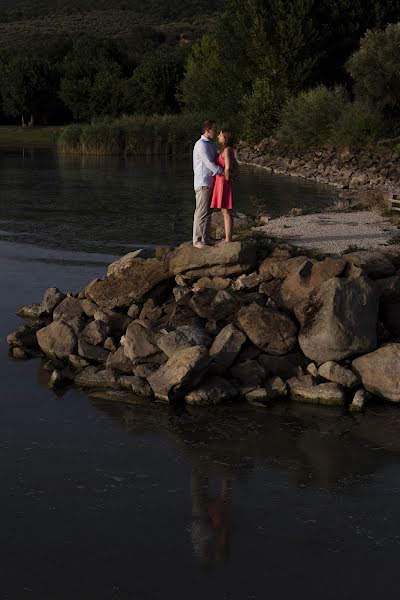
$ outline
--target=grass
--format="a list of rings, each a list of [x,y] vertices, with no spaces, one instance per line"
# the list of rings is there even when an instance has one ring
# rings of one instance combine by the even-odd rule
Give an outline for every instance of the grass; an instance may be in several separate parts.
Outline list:
[[[93,155],[123,155],[127,156],[138,155],[152,155],[185,154],[190,153],[194,142],[199,136],[199,125],[202,121],[201,117],[190,115],[158,115],[152,116],[136,115],[122,117],[118,119],[106,119],[88,124],[74,124],[63,128],[58,139],[58,148],[61,153],[67,153]]]
[[[16,145],[49,146],[55,145],[61,129],[61,127],[40,127],[42,126],[34,127],[8,126],[0,126],[0,145],[7,145],[11,146]]]

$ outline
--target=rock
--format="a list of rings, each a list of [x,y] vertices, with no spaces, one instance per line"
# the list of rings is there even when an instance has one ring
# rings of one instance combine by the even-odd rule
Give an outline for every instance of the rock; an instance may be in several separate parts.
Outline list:
[[[96,304],[85,298],[84,298],[80,300],[82,308],[86,316],[90,318],[90,319],[94,318],[95,313],[99,310],[99,308]]]
[[[320,363],[332,360],[337,361],[376,349],[377,338],[378,297],[368,281],[364,278],[353,280],[345,280],[337,278],[328,280],[313,292],[304,311],[303,323],[299,336],[299,344],[304,354],[310,359]]]
[[[253,343],[255,345],[262,350],[270,354],[279,355],[284,355],[289,353],[295,346],[297,342],[297,326],[289,316],[274,309],[263,307],[255,303],[249,306],[243,307],[238,314],[238,321],[241,328]]]
[[[328,380],[339,384],[344,387],[351,388],[355,387],[360,384],[360,380],[358,376],[350,370],[343,367],[333,361],[328,361],[320,366],[318,370],[318,374],[322,377]]]
[[[131,392],[118,390],[108,389],[102,389],[100,390],[90,390],[89,394],[91,398],[97,400],[115,402],[123,404],[132,405],[137,405],[143,403],[143,399],[135,395]]]
[[[78,338],[81,333],[84,329],[86,325],[86,320],[82,317],[75,317],[67,322],[73,331],[76,337]]]
[[[290,394],[292,400],[317,404],[336,405],[344,405],[345,401],[345,394],[342,387],[335,383],[328,383],[316,384],[311,375],[307,375],[302,377],[289,379],[287,383]]]
[[[143,306],[142,310],[140,314],[140,319],[143,320],[147,319],[151,321],[158,321],[163,315],[163,309],[159,306],[156,305],[153,299],[148,299]]]
[[[146,363],[134,367],[134,375],[143,379],[148,379],[149,376],[153,373],[158,370],[160,366],[159,364],[151,363]]]
[[[112,337],[107,337],[104,343],[104,347],[107,351],[111,352],[115,352],[117,351],[117,347]]]
[[[12,350],[12,354],[13,358],[21,360],[25,360],[29,358],[29,356],[26,351],[21,348],[17,347],[14,347]]]
[[[94,315],[94,319],[103,323],[107,328],[108,335],[120,337],[126,332],[127,328],[132,321],[131,318],[126,315],[109,309],[103,308],[102,310],[98,309]]]
[[[232,377],[239,382],[242,395],[257,388],[262,386],[265,380],[265,373],[263,369],[256,360],[250,360],[234,366],[230,370]]]
[[[7,342],[11,348],[19,348],[23,350],[30,350],[35,351],[39,350],[37,338],[37,332],[45,326],[43,322],[38,322],[33,324],[26,324],[19,327],[17,331],[12,333],[7,336]]]
[[[350,412],[360,412],[364,409],[367,402],[371,397],[371,396],[366,390],[362,389],[361,389],[356,392],[352,402],[349,408]]]
[[[347,263],[347,275],[351,277],[352,269],[354,267],[362,270],[363,274],[367,275],[372,279],[376,279],[389,277],[395,274],[396,270],[394,266],[384,253],[375,250],[373,251],[362,251],[352,252],[343,256]]]
[[[210,336],[204,328],[195,325],[191,326],[187,325],[177,327],[177,331],[183,333],[192,345],[204,346],[208,347],[212,345],[212,340]]]
[[[178,287],[180,286],[173,288],[173,293],[175,301],[176,302],[178,302],[185,298],[186,298],[190,299],[192,292],[191,288],[187,287]]]
[[[125,354],[124,349],[121,345],[114,353],[110,353],[107,358],[106,367],[109,369],[117,370],[121,373],[128,374],[133,374],[133,362]]]
[[[282,296],[281,291],[282,285],[281,281],[277,280],[273,280],[273,281],[261,283],[259,288],[259,292],[268,297],[266,298],[272,299],[276,306],[280,308],[283,307]]]
[[[182,274],[186,277],[200,277],[204,276],[211,277],[226,277],[232,275],[238,275],[251,271],[254,267],[256,263],[256,251],[254,245],[241,242],[233,242],[231,243],[205,248],[200,251],[191,245],[183,245],[176,249],[172,255],[170,262],[170,268],[175,275]]]
[[[305,256],[301,256],[288,259],[284,259],[281,257],[274,256],[266,259],[262,262],[259,268],[259,273],[265,275],[269,274],[272,278],[284,280],[291,273],[296,270],[309,259]]]
[[[78,353],[80,357],[86,358],[92,361],[95,361],[99,363],[106,363],[109,357],[109,353],[106,349],[101,346],[97,345],[93,345],[89,343],[81,337],[78,341]]]
[[[121,346],[123,346],[125,354],[132,361],[136,359],[149,357],[159,352],[159,349],[157,345],[158,338],[159,336],[150,329],[142,322],[134,321],[129,325],[125,336],[121,340]]]
[[[248,275],[245,274],[238,277],[235,283],[235,289],[238,291],[246,290],[247,291],[253,291],[258,290],[260,284],[267,281],[271,280],[271,276],[269,274],[263,275],[255,272]]]
[[[193,405],[202,406],[214,405],[229,401],[237,396],[237,392],[234,386],[224,379],[220,377],[208,377],[206,381],[197,388],[186,394],[185,399],[186,403]]]
[[[246,336],[232,324],[229,324],[217,335],[210,349],[210,357],[212,358],[213,362],[226,368],[230,367],[234,362],[246,340]]]
[[[281,378],[277,377],[272,379],[267,382],[264,388],[258,388],[246,394],[246,400],[253,404],[259,405],[263,405],[275,400],[279,398],[287,397],[287,385]]]
[[[16,311],[16,315],[22,318],[27,319],[38,319],[46,315],[46,313],[43,309],[42,304],[31,304],[18,307]]]
[[[177,331],[173,331],[164,335],[160,335],[157,341],[158,348],[167,355],[168,359],[169,358],[178,352],[184,349],[198,345],[194,342],[190,342],[183,332]]]
[[[61,374],[61,371],[55,370],[54,370],[51,376],[48,384],[50,388],[56,388],[62,386],[65,382]]]
[[[81,302],[81,300],[68,296],[57,306],[53,313],[53,319],[58,320],[62,319],[66,322],[71,320],[77,317],[83,317],[84,313]]]
[[[114,371],[110,369],[105,369],[101,370],[97,367],[90,366],[76,376],[75,381],[76,385],[83,387],[106,388],[119,389],[119,382],[118,377]]]
[[[238,302],[237,298],[225,290],[219,291],[206,288],[194,294],[189,303],[192,310],[200,317],[209,320],[213,320],[217,321],[222,319],[227,320],[235,314],[238,308]]]
[[[44,312],[51,315],[59,304],[66,298],[65,294],[61,292],[58,288],[54,287],[46,289],[44,296],[41,303],[41,307]]]
[[[89,362],[83,358],[77,355],[72,354],[68,356],[68,361],[72,368],[73,368],[77,370],[82,370],[89,366]]]
[[[119,274],[134,265],[136,260],[142,253],[144,249],[139,249],[129,253],[109,265],[107,271],[107,276],[115,274]]]
[[[318,368],[316,364],[314,363],[310,363],[307,367],[306,371],[313,377],[318,377]]]
[[[115,271],[103,280],[94,281],[85,289],[86,297],[94,301],[98,306],[111,309],[130,306],[134,303],[142,302],[151,291],[159,284],[166,281],[170,278],[170,274],[168,262],[155,259],[148,259],[136,258],[125,268]]]
[[[129,309],[127,314],[131,319],[135,320],[139,317],[141,310],[141,306],[140,306],[136,304],[132,304]]]
[[[294,353],[284,356],[277,356],[266,354],[262,354],[258,357],[258,361],[264,370],[266,377],[280,377],[286,380],[286,379],[303,375],[303,367],[305,364],[304,356],[299,353]]]
[[[373,352],[360,357],[354,360],[352,364],[353,370],[360,376],[363,385],[366,390],[377,396],[384,398],[393,402],[400,402],[400,343],[393,343],[384,346]]]
[[[340,258],[327,258],[323,261],[314,263],[309,260],[305,261],[290,273],[282,285],[281,291],[281,295],[283,306],[292,313],[298,305],[309,298],[313,290],[329,279],[340,276],[344,270],[346,265],[345,260]]]
[[[134,394],[141,397],[147,398],[151,398],[153,395],[152,389],[146,379],[136,376],[135,376],[131,383],[131,389]]]
[[[107,337],[107,328],[105,324],[101,321],[93,321],[87,325],[80,335],[79,340],[83,340],[89,344],[96,346],[97,345],[103,345]]]
[[[40,348],[47,356],[54,357],[61,359],[68,358],[69,355],[76,353],[77,345],[77,339],[73,331],[69,325],[61,320],[54,321],[46,327],[37,331],[36,336]]]
[[[228,288],[231,284],[231,280],[226,278],[218,277],[212,277],[214,278],[206,277],[202,277],[195,282],[192,288],[194,292],[198,291],[202,289],[209,288],[217,290],[223,290]],[[186,288],[181,288],[179,289],[183,290]]]
[[[239,364],[248,360],[254,360],[258,358],[261,354],[260,349],[254,346],[248,339],[243,346],[235,361],[236,364]]]
[[[167,361],[168,362],[147,378],[157,400],[168,402],[176,398],[183,397],[191,389],[195,388],[201,381],[209,365],[210,361],[207,348],[200,346],[196,346],[191,348],[185,349],[177,353]]]

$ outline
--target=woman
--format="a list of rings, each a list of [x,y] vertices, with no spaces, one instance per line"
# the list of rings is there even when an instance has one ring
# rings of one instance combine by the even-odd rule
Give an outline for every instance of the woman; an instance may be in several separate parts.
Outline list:
[[[216,161],[217,166],[222,167],[223,171],[220,175],[216,175],[214,188],[211,203],[211,209],[220,209],[223,215],[225,231],[225,238],[218,243],[221,244],[232,242],[233,224],[233,218],[231,212],[233,206],[232,179],[236,172],[237,168],[237,163],[233,148],[233,134],[231,130],[225,129],[219,133],[218,140],[223,147]]]

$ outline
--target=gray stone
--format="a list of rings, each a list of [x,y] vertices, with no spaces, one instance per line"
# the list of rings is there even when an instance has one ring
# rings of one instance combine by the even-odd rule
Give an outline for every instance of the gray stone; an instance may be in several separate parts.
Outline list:
[[[133,304],[142,302],[151,291],[159,284],[166,281],[170,278],[170,274],[168,262],[156,259],[148,259],[136,258],[125,268],[114,272],[103,280],[93,282],[85,289],[86,297],[92,300],[101,307],[112,309],[119,307],[127,307]]]
[[[178,287],[180,286],[173,288],[173,293],[175,301],[178,302],[187,297],[191,297],[192,292],[191,288],[185,287]]]
[[[189,390],[194,388],[199,384],[208,368],[210,361],[207,348],[200,346],[196,346],[191,348],[185,349],[179,352],[169,359],[165,365],[148,377],[148,380],[157,400],[167,402],[176,398],[183,397]]]
[[[133,362],[125,354],[124,349],[121,345],[114,353],[110,353],[107,359],[106,365],[108,369],[113,369],[125,374],[133,374]]]
[[[353,370],[360,376],[363,385],[366,390],[377,396],[384,398],[393,402],[400,402],[400,343],[392,343],[384,346],[373,352],[360,357],[354,360],[352,364]]]
[[[13,358],[21,360],[25,360],[29,358],[30,358],[27,352],[21,348],[17,347],[14,347],[12,350],[12,354]]]
[[[94,303],[89,300],[84,298],[85,299],[81,299],[81,305],[84,312],[86,316],[90,318],[94,318],[95,313],[99,310],[99,307]]]
[[[256,360],[249,360],[249,361],[236,365],[230,369],[232,377],[239,382],[242,395],[257,388],[262,386],[265,380],[265,372]]]
[[[292,353],[285,356],[278,356],[266,354],[262,354],[258,357],[258,361],[263,368],[267,377],[280,377],[286,380],[292,377],[303,375],[303,367],[305,367],[308,361],[304,356],[299,353]]]
[[[128,314],[129,317],[134,320],[138,318],[140,314],[141,310],[141,306],[140,306],[137,304],[132,304],[129,309],[127,314]]]
[[[194,294],[190,300],[189,304],[192,310],[200,317],[209,320],[227,320],[230,318],[237,312],[239,305],[237,298],[225,290],[219,291],[206,288]]]
[[[209,347],[212,343],[212,340],[210,336],[204,328],[194,325],[193,326],[187,325],[177,326],[177,331],[183,333],[192,345],[196,345]]]
[[[84,313],[81,302],[81,300],[68,296],[56,307],[53,313],[53,319],[58,320],[62,319],[66,322],[71,320],[77,317],[83,317]]]
[[[144,400],[138,396],[137,396],[130,392],[124,390],[104,389],[89,390],[89,395],[91,399],[130,405],[139,405],[143,404]]]
[[[345,280],[337,278],[328,280],[313,292],[304,311],[301,330],[299,336],[299,344],[304,354],[310,359],[320,363],[332,360],[340,360],[375,349],[377,342],[377,336],[378,296],[366,278],[359,278],[355,280]]]
[[[372,279],[376,279],[389,277],[395,274],[396,270],[393,264],[384,253],[375,250],[373,251],[359,251],[343,255],[348,265],[348,276],[351,276],[351,272],[353,267],[361,269],[363,273]]]
[[[163,310],[160,306],[156,305],[153,299],[148,299],[144,304],[142,310],[140,314],[140,319],[143,320],[147,319],[151,321],[158,321],[163,315]]]
[[[108,266],[107,272],[107,276],[123,272],[135,264],[136,259],[143,253],[143,249],[138,249],[138,250],[130,252]]]
[[[237,396],[237,392],[234,386],[224,379],[220,377],[208,377],[206,381],[202,383],[199,387],[185,395],[185,402],[192,405],[203,406],[214,405],[229,401]]]
[[[31,304],[18,307],[16,311],[17,316],[26,319],[38,319],[48,314],[43,309],[42,304]]]
[[[255,345],[262,350],[270,354],[279,355],[284,355],[289,353],[295,346],[297,342],[297,326],[289,316],[274,309],[263,307],[255,303],[249,306],[243,307],[238,314],[238,321],[241,328],[253,343]]]
[[[218,277],[202,277],[193,284],[192,288],[194,292],[196,292],[202,289],[209,288],[217,290],[223,290],[228,288],[231,284],[231,280],[226,278]],[[181,290],[185,290],[185,288],[180,288]]]
[[[125,354],[128,358],[132,360],[149,357],[159,352],[159,349],[157,345],[158,338],[159,336],[142,322],[134,321],[128,327],[125,336],[121,338],[121,346],[123,346]]]
[[[355,387],[360,384],[360,378],[354,373],[350,370],[345,368],[338,364],[333,361],[328,361],[320,366],[318,370],[318,374],[322,377],[328,380],[339,384],[345,387],[350,388]]]
[[[146,363],[139,365],[135,366],[134,370],[134,374],[138,377],[145,379],[149,379],[147,378],[153,373],[159,369],[160,365],[155,363]]]
[[[134,394],[141,397],[148,398],[152,398],[153,394],[151,387],[146,379],[136,376],[135,376],[131,383],[131,389]]]
[[[186,348],[198,345],[194,342],[190,342],[183,332],[173,331],[163,335],[158,336],[157,344],[161,351],[165,353],[168,358],[169,358],[178,352]]]
[[[37,338],[37,332],[44,327],[44,323],[40,322],[32,324],[25,324],[19,327],[17,331],[12,333],[7,336],[7,341],[8,345],[12,348],[20,348],[24,350],[31,350],[35,351],[39,349]]]
[[[371,396],[365,389],[361,389],[356,392],[352,402],[349,408],[350,412],[360,412],[364,410],[366,404],[371,397]]]
[[[78,339],[78,353],[80,357],[86,358],[92,361],[95,361],[102,364],[106,362],[109,356],[109,352],[101,346],[91,344],[85,341],[85,339]]]
[[[251,391],[246,394],[246,399],[249,403],[260,405],[267,404],[277,399],[287,397],[287,385],[280,377],[276,377],[266,382],[265,387],[256,389]]]
[[[82,370],[89,366],[89,362],[83,358],[77,355],[72,354],[68,356],[68,361],[72,368],[73,368],[77,370]]]
[[[106,388],[119,389],[119,378],[113,370],[109,369],[103,369],[101,370],[97,367],[90,366],[76,376],[75,381],[76,385],[83,387]]]
[[[94,319],[103,323],[107,326],[107,331],[109,335],[117,337],[121,337],[125,333],[128,326],[132,321],[130,317],[126,315],[109,309],[104,308],[96,311],[94,315]]]
[[[44,353],[49,356],[61,359],[66,358],[71,354],[76,354],[77,340],[73,331],[69,325],[63,321],[59,320],[60,321],[54,321],[46,327],[37,331],[36,335],[39,346]]]
[[[87,325],[80,335],[79,340],[83,340],[89,344],[96,346],[97,345],[103,345],[107,337],[107,328],[105,324],[101,321],[93,321]]]
[[[314,364],[316,363],[310,363],[307,367],[307,372],[314,377],[318,377],[318,367]]]
[[[212,358],[213,362],[226,368],[230,367],[234,362],[246,340],[246,336],[232,324],[229,324],[217,335],[210,349],[210,357]]]
[[[107,351],[111,352],[115,352],[117,351],[117,347],[112,337],[107,337],[104,343],[104,347]]]
[[[289,379],[287,383],[290,394],[290,398],[295,401],[305,402],[314,404],[337,405],[342,406],[345,402],[345,394],[342,387],[335,383],[327,383],[317,384],[310,374],[302,377]]]
[[[44,312],[51,315],[58,305],[66,298],[65,294],[61,292],[58,288],[54,287],[47,289],[44,294],[42,301],[41,306]]]
[[[73,331],[76,337],[78,338],[80,334],[84,329],[86,325],[86,320],[82,317],[75,317],[67,322]]]
[[[268,281],[272,278],[270,274],[263,275],[255,272],[248,275],[244,274],[238,277],[235,283],[235,289],[239,291],[245,290],[248,291],[253,291],[258,290],[260,284],[264,282]]]
[[[305,256],[301,256],[287,259],[280,257],[273,256],[266,259],[262,262],[259,268],[259,273],[263,275],[269,275],[274,278],[283,280],[292,272],[302,265],[306,261],[309,259]]]
[[[241,242],[231,242],[233,243],[205,248],[200,251],[191,244],[183,245],[176,249],[171,258],[170,263],[171,270],[175,275],[182,274],[186,277],[200,277],[204,276],[211,277],[226,277],[232,275],[246,273],[252,270],[256,263],[256,250],[254,245]]]

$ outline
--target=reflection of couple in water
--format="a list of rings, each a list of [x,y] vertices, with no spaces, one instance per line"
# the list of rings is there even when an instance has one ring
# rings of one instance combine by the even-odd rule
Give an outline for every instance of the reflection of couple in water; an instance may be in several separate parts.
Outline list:
[[[191,534],[194,554],[204,567],[211,566],[214,562],[219,562],[226,558],[228,553],[228,513],[231,491],[231,483],[229,479],[222,479],[217,493],[213,493],[208,475],[193,467],[191,476],[192,520]]]
[[[222,148],[221,152],[217,155],[213,141],[217,134],[217,127],[214,121],[208,120],[203,123],[201,138],[194,145],[193,156],[194,186],[196,201],[193,226],[193,246],[197,248],[204,248],[211,245],[228,243],[232,241],[233,227],[233,219],[232,215],[233,201],[232,182],[237,172],[237,162],[233,148],[233,135],[230,129],[222,129],[218,136],[218,141]],[[220,209],[224,219],[225,238],[219,241],[211,240],[211,209]]]

